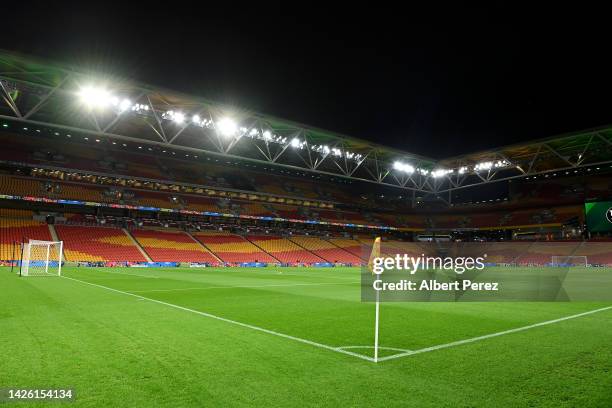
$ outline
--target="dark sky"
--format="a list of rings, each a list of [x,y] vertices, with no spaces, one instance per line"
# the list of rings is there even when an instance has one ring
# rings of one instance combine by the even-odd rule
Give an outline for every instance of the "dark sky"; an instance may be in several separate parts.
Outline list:
[[[22,10],[3,11],[2,48],[85,66],[177,90],[374,141],[424,155],[441,158],[493,147],[612,123],[612,69],[608,57],[611,41],[608,24],[556,23],[550,14],[546,25],[539,18],[531,22],[496,18],[506,7],[500,2],[491,10],[426,22],[419,15],[393,9],[332,12],[328,9],[302,10],[219,10],[174,2],[135,4],[126,0],[122,3],[93,2],[89,5],[79,5],[27,2]]]

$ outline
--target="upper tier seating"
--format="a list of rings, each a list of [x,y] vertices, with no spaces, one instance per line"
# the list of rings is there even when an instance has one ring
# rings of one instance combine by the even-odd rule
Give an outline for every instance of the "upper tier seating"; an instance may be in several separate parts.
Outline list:
[[[103,201],[108,202],[109,200],[105,199],[102,194],[103,188],[94,186],[86,186],[78,184],[72,184],[56,181],[41,180],[4,175],[0,175],[0,190],[4,194],[23,196],[31,196],[70,199],[88,201]]]

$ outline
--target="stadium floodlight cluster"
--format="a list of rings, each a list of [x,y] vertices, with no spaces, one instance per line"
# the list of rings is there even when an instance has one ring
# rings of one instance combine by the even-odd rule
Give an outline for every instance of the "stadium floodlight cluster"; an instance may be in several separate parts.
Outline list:
[[[82,87],[79,93],[80,100],[90,109],[102,109],[112,107],[121,113],[130,110],[135,112],[148,111],[150,106],[144,104],[132,103],[130,99],[126,98],[122,99],[113,95],[106,89],[92,86]]]
[[[454,170],[444,169],[436,169],[431,172],[431,176],[435,178],[437,178],[442,177],[446,175],[454,172]]]
[[[433,178],[440,178],[450,174],[457,174],[461,175],[470,172],[477,173],[482,171],[510,167],[511,163],[506,160],[499,160],[497,161],[487,161],[478,163],[472,167],[466,166],[462,166],[456,169],[443,169],[443,168],[431,170],[432,171],[422,168],[415,168],[413,165],[405,163],[401,161],[395,161],[393,164],[393,169],[399,172],[402,172],[410,175],[416,172],[417,173],[423,176],[430,176]]]
[[[358,162],[363,159],[364,155],[323,144],[317,144],[309,145],[306,140],[295,137],[289,139],[285,136],[279,135],[269,129],[262,129],[255,126],[242,126],[235,120],[229,117],[223,117],[217,120],[202,117],[198,114],[188,115],[180,111],[174,110],[169,110],[160,114],[162,119],[186,126],[192,125],[216,131],[221,136],[231,138],[246,137],[257,140],[261,140],[267,143],[275,143],[285,146],[289,146],[295,149],[308,149],[321,155],[354,160]],[[100,109],[112,107],[119,113],[130,111],[141,114],[145,114],[152,109],[148,105],[134,104],[127,98],[119,98],[104,88],[88,86],[81,89],[79,96],[86,106],[92,109]],[[468,173],[478,173],[512,166],[507,160],[492,160],[478,163],[472,166],[464,166],[454,169],[439,168],[432,170],[418,167],[402,161],[394,161],[393,170],[410,175],[416,173],[422,176],[436,179],[455,174],[460,175]]]
[[[167,121],[186,126],[192,125],[207,129],[216,130],[218,134],[224,137],[246,137],[272,143],[290,146],[295,149],[307,149],[325,156],[330,155],[336,157],[360,161],[365,157],[361,154],[325,145],[308,145],[307,141],[295,137],[290,140],[285,136],[279,135],[269,129],[262,129],[252,126],[248,127],[239,125],[235,120],[229,117],[224,117],[217,120],[202,117],[198,114],[189,115],[183,112],[171,109],[161,113],[161,119]],[[140,114],[146,114],[152,110],[149,105],[131,103],[130,99],[117,97],[105,88],[92,86],[87,86],[80,89],[78,95],[82,103],[90,109],[102,110],[103,109],[112,108],[119,114],[130,111]]]
[[[404,163],[400,161],[396,161],[395,163],[394,161],[393,167],[395,170],[409,174],[411,174],[415,172],[415,167],[409,164]]]

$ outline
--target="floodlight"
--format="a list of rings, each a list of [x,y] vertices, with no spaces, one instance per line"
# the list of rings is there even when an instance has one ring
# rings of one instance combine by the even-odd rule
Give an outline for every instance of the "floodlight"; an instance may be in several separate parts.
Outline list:
[[[437,178],[439,178],[444,176],[452,172],[452,170],[442,169],[436,169],[431,172],[432,177]]]
[[[175,112],[172,118],[172,120],[179,124],[184,122],[185,116],[184,114],[180,112]]]
[[[506,160],[499,160],[495,163],[495,167],[505,167],[509,165],[509,162]]]
[[[237,126],[236,124],[232,119],[228,118],[224,118],[217,122],[217,128],[220,133],[225,136],[231,136],[235,134],[237,130]]]
[[[403,172],[408,174],[412,174],[415,170],[416,169],[412,166],[408,164],[399,161],[395,161],[397,162],[394,162],[393,167],[395,170]]]
[[[192,122],[197,123],[195,124],[199,124],[201,121],[201,120],[200,116],[196,114],[192,118]]]
[[[132,105],[130,100],[128,99],[123,99],[119,105],[119,107],[120,111],[124,111],[129,109],[131,105]]]
[[[263,136],[265,140],[270,140],[272,139],[272,135],[270,131],[268,130],[267,130],[263,132]]]
[[[90,107],[95,108],[103,108],[111,104],[114,99],[106,89],[90,86],[86,86],[88,87],[81,88],[79,92],[79,97],[83,103]]]
[[[291,146],[295,148],[299,147],[300,145],[300,140],[297,138],[293,138],[291,141]]]
[[[482,162],[477,164],[474,168],[476,171],[483,170],[490,170],[493,166],[493,162],[489,161],[485,162]]]

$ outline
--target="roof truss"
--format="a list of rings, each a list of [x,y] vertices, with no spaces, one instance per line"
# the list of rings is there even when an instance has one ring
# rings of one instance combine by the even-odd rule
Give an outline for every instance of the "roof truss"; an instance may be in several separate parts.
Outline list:
[[[433,195],[446,201],[452,191],[485,184],[557,171],[612,163],[612,128],[597,129],[438,161],[365,141],[252,112],[231,108],[205,100],[145,86],[113,78],[104,78],[42,63],[14,55],[0,53],[0,118],[27,125],[58,129],[141,145],[155,145],[165,148],[212,155],[228,159],[249,161],[410,190],[418,194]],[[78,90],[94,81],[109,87],[114,93],[130,101],[130,106],[138,109],[116,110],[85,109],[78,101]],[[224,136],[217,125],[229,114],[241,127],[232,137]],[[205,126],[186,120],[182,122],[168,120],[168,112],[184,112],[201,119]],[[417,170],[410,173],[396,171],[394,161],[408,162]],[[476,170],[483,163],[505,163],[500,166],[493,165]]]

